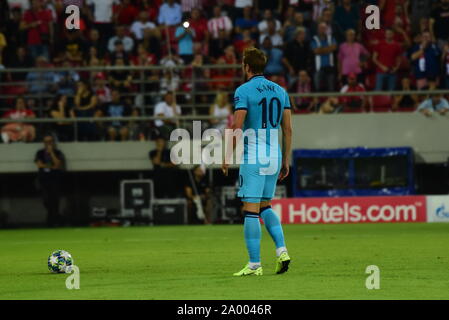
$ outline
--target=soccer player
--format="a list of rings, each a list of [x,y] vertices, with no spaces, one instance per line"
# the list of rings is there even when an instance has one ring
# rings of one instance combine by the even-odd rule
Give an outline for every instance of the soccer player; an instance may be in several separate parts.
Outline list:
[[[275,273],[280,274],[286,272],[290,262],[290,258],[286,249],[282,227],[278,217],[271,207],[271,200],[274,196],[277,180],[281,181],[288,176],[290,159],[292,134],[290,102],[287,92],[277,84],[265,78],[263,74],[267,61],[267,57],[261,50],[254,48],[247,48],[244,52],[242,67],[248,80],[236,90],[234,99],[235,103],[234,123],[232,133],[232,140],[226,153],[225,160],[222,166],[223,173],[227,176],[232,155],[238,141],[243,138],[243,161],[240,167],[238,196],[242,199],[245,218],[244,223],[244,235],[249,257],[249,263],[240,271],[233,276],[262,275],[263,271],[260,256],[261,228],[259,219],[262,218],[266,227],[276,246],[277,259]],[[280,129],[282,129],[283,138],[282,153],[280,146],[278,136]],[[252,138],[255,132],[256,140]],[[227,130],[228,138],[231,133]]]

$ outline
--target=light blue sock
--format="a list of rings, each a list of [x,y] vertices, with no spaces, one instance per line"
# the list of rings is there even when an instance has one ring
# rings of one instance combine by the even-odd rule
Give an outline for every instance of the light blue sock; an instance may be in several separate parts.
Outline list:
[[[285,248],[285,243],[283,231],[280,221],[276,213],[272,209],[270,205],[269,207],[261,208],[261,216],[263,220],[267,230],[275,243],[277,249],[280,248]]]
[[[260,223],[258,214],[246,211],[245,210],[244,231],[244,235],[247,248],[249,256],[250,263],[260,263],[260,252],[261,230]]]

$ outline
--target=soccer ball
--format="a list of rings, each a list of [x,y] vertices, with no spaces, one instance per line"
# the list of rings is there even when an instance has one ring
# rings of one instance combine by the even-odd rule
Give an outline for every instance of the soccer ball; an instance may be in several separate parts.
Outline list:
[[[48,258],[48,268],[51,272],[56,273],[70,273],[72,269],[73,261],[71,254],[69,252],[62,250],[57,250],[52,253]]]

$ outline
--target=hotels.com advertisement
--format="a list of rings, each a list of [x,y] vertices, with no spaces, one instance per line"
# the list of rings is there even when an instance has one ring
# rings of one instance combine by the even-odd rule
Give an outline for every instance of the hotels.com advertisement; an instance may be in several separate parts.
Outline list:
[[[427,222],[427,211],[426,196],[386,196],[384,197],[353,197],[331,198],[305,198],[277,199],[273,200],[273,208],[280,216],[282,223],[287,224],[321,224],[344,223],[381,223],[404,222]]]

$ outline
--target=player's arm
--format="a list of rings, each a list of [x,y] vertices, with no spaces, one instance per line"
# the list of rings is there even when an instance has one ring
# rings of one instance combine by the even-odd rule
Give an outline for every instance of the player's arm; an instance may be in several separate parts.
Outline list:
[[[231,130],[225,130],[225,147],[227,142],[227,147],[226,147],[224,160],[222,166],[222,173],[227,177],[228,173],[229,164],[231,163],[233,154],[238,142],[239,142],[242,134],[242,131],[246,117],[248,108],[248,104],[247,93],[244,88],[240,87],[236,90],[234,97],[234,107],[235,107],[233,124]]]
[[[226,131],[225,141],[231,141],[227,146],[227,150],[225,150],[225,158],[222,165],[222,170],[224,175],[227,176],[228,172],[229,164],[231,163],[235,148],[239,142],[242,137],[242,132],[247,113],[247,109],[237,109],[234,113],[234,122],[232,126],[232,132]]]
[[[282,150],[282,166],[281,171],[279,177],[279,181],[281,181],[287,177],[289,173],[290,158],[292,149],[292,129],[291,116],[291,112],[290,108],[285,108],[283,114],[283,118],[281,126],[282,130],[283,139]]]
[[[240,129],[242,130],[246,118],[247,112],[247,110],[240,109],[242,110],[236,110],[234,113],[234,122],[232,126],[232,129],[235,130]]]

